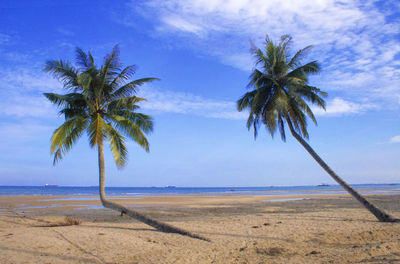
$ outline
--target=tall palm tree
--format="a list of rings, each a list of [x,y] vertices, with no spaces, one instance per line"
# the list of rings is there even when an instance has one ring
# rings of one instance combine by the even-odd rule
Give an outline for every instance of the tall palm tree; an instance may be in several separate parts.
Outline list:
[[[108,141],[117,167],[121,168],[127,163],[127,149],[125,144],[126,138],[130,138],[149,153],[149,143],[145,135],[153,130],[153,122],[150,116],[136,112],[139,108],[138,104],[146,99],[135,96],[138,86],[158,79],[154,78],[131,79],[135,73],[135,66],[128,66],[123,69],[119,59],[119,49],[116,44],[111,53],[104,58],[103,66],[97,68],[91,53],[85,53],[80,48],[76,48],[76,63],[78,67],[74,67],[71,63],[61,60],[51,60],[46,62],[44,69],[62,82],[67,94],[45,93],[46,98],[60,109],[59,113],[65,117],[65,122],[58,128],[54,132],[51,139],[51,152],[54,156],[54,164],[60,160],[67,153],[85,131],[89,139],[90,147],[97,147],[98,153],[99,177],[99,187],[100,199],[104,207],[115,210],[128,215],[161,231],[176,233],[202,239],[201,237],[186,231],[152,219],[142,214],[106,199],[105,186],[104,141]]]
[[[327,94],[319,89],[308,84],[308,76],[319,72],[320,68],[318,63],[314,61],[305,64],[301,64],[301,60],[311,48],[311,45],[296,52],[292,58],[289,53],[292,38],[288,35],[282,36],[279,44],[272,43],[267,34],[265,42],[265,50],[263,51],[252,44],[252,52],[256,61],[255,67],[250,76],[250,81],[248,85],[252,90],[244,94],[237,102],[238,111],[249,110],[249,116],[247,122],[247,129],[254,128],[254,137],[256,138],[260,126],[264,124],[273,138],[276,131],[279,130],[282,140],[286,140],[285,127],[285,123],[294,137],[332,178],[363,205],[380,221],[387,222],[397,221],[382,210],[379,209],[368,201],[338,176],[317,154],[304,139],[308,139],[307,124],[307,117],[317,124],[316,119],[311,109],[307,103],[311,102],[317,106],[325,109],[325,102],[323,99]]]

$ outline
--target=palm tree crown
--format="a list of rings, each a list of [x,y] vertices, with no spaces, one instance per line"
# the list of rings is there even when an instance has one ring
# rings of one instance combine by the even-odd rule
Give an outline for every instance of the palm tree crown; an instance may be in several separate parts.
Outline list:
[[[79,48],[76,49],[76,61],[77,67],[72,66],[69,62],[58,60],[47,61],[44,69],[62,82],[64,87],[69,93],[63,95],[52,93],[44,94],[50,101],[61,109],[59,113],[65,117],[65,122],[53,132],[51,143],[51,152],[54,156],[54,163],[61,159],[65,153],[69,150],[82,134],[86,131],[89,138],[91,148],[102,143],[104,139],[108,140],[116,164],[120,168],[125,165],[127,158],[127,149],[125,145],[126,137],[131,138],[147,151],[149,151],[149,143],[145,135],[153,130],[153,122],[150,116],[135,111],[139,109],[138,103],[146,99],[134,96],[137,91],[137,87],[143,84],[158,79],[154,78],[144,78],[130,81],[135,73],[135,66],[122,67],[119,60],[119,49],[116,44],[111,53],[105,57],[102,67],[97,68],[90,52],[86,53]]]
[[[272,137],[278,128],[283,142],[286,138],[284,124],[286,123],[294,128],[299,134],[308,139],[307,126],[307,115],[316,125],[316,120],[312,111],[306,102],[310,102],[325,109],[325,101],[321,98],[326,96],[326,93],[315,87],[308,85],[308,76],[319,72],[320,68],[318,63],[315,60],[306,64],[301,64],[301,60],[312,47],[310,46],[300,50],[291,58],[289,52],[292,39],[289,35],[282,36],[279,44],[272,43],[267,34],[265,41],[265,50],[263,51],[252,44],[252,52],[256,60],[256,64],[250,76],[250,81],[247,88],[253,88],[253,90],[244,94],[237,102],[238,111],[249,110],[249,116],[247,122],[247,129],[253,127],[255,138],[257,135],[258,129],[261,124],[265,125]],[[260,69],[256,68],[260,65]]]

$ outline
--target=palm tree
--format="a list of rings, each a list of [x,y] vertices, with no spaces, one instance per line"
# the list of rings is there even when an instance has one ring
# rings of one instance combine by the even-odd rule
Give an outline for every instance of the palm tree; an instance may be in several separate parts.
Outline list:
[[[146,99],[135,96],[138,86],[158,79],[154,78],[144,78],[130,81],[135,73],[135,66],[128,66],[123,69],[119,59],[119,49],[117,44],[109,55],[105,57],[102,67],[97,68],[91,53],[85,53],[80,48],[76,48],[76,63],[78,67],[74,67],[71,63],[61,60],[51,60],[46,62],[44,69],[62,82],[67,94],[44,93],[47,99],[61,109],[59,113],[65,117],[65,122],[58,128],[54,132],[51,139],[51,152],[54,156],[53,164],[57,163],[71,148],[83,133],[87,133],[91,149],[97,147],[98,153],[99,177],[99,187],[100,199],[104,207],[115,210],[128,215],[161,231],[176,233],[202,239],[201,237],[186,231],[152,219],[142,214],[106,199],[105,186],[104,141],[108,141],[117,167],[121,168],[127,163],[127,149],[125,143],[127,136],[149,153],[149,143],[145,135],[153,130],[153,122],[150,116],[135,111],[139,109],[138,103]]]
[[[311,102],[317,106],[325,109],[325,102],[323,99],[327,94],[319,89],[308,84],[308,75],[319,73],[320,67],[316,60],[305,64],[301,64],[301,60],[312,47],[310,46],[300,50],[291,58],[289,52],[292,39],[289,35],[282,36],[279,44],[272,43],[267,34],[265,42],[265,50],[263,51],[256,47],[252,42],[252,52],[256,61],[255,67],[250,76],[250,81],[248,85],[252,90],[244,94],[237,102],[238,111],[249,110],[249,116],[247,122],[247,128],[250,130],[252,126],[254,130],[254,137],[256,138],[260,125],[264,124],[273,138],[276,131],[279,130],[282,140],[286,141],[285,123],[294,137],[326,172],[339,184],[371,212],[379,221],[388,222],[397,221],[382,210],[379,209],[368,201],[338,176],[317,154],[304,139],[308,139],[307,124],[307,116],[317,125],[315,117],[311,109],[307,103]],[[260,69],[256,68],[260,65]]]

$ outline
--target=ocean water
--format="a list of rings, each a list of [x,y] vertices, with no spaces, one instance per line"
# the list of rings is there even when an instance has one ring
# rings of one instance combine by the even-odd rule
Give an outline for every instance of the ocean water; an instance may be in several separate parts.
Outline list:
[[[328,186],[281,186],[259,187],[106,187],[106,194],[110,196],[124,196],[128,197],[143,196],[186,195],[275,195],[330,194],[339,194],[346,193],[339,185],[330,185]],[[98,196],[98,187],[80,187],[64,186],[56,187],[34,186],[0,186],[0,196],[30,195],[49,196]],[[356,184],[351,186],[363,194],[379,194],[383,193],[400,194],[400,184]]]

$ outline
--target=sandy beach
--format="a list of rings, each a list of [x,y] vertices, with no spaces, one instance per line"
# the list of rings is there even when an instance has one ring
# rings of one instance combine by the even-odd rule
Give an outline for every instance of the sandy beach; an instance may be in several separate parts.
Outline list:
[[[373,216],[347,195],[318,195],[270,196],[173,196],[143,197],[139,199],[126,199],[126,197],[113,197],[119,203],[130,206],[157,219],[207,237],[212,242],[207,242],[178,235],[162,233],[127,216],[122,217],[116,212],[100,207],[100,202],[94,197],[74,197],[14,196],[0,197],[0,263],[400,263],[400,223],[379,223]],[[400,218],[400,195],[367,195],[369,199],[396,217]],[[62,226],[67,215],[80,221],[79,225]]]

